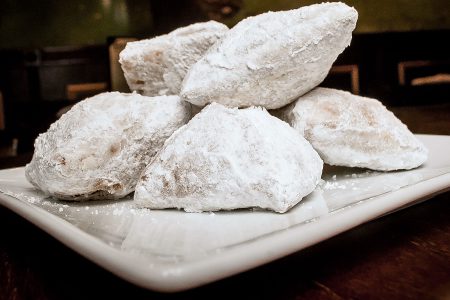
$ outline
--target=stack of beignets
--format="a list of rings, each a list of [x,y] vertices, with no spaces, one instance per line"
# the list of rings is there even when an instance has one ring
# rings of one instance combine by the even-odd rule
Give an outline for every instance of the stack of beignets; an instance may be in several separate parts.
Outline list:
[[[26,169],[27,178],[33,185],[54,197],[71,200],[119,198],[135,190],[134,200],[138,206],[156,209],[179,208],[194,212],[255,207],[285,212],[315,188],[321,176],[323,163],[380,170],[410,169],[419,166],[426,160],[427,150],[398,119],[376,100],[356,96],[337,90],[316,88],[326,76],[337,57],[350,43],[357,19],[356,10],[340,2],[317,4],[286,12],[271,12],[245,19],[229,30],[217,22],[195,24],[153,39],[129,43],[120,56],[120,62],[131,90],[146,95],[168,95],[150,98],[133,94],[106,93],[80,102],[36,140],[33,159]],[[208,105],[189,122],[191,104],[198,109]],[[276,113],[293,127],[267,113],[266,109],[278,109]]]

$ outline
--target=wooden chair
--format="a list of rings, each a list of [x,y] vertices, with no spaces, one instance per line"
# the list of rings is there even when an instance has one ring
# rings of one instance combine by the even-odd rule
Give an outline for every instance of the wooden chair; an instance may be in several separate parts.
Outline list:
[[[107,91],[108,87],[107,83],[105,82],[97,82],[95,83],[84,83],[70,84],[66,85],[66,96],[67,100],[74,101],[82,100],[82,99]]]
[[[399,99],[403,99],[402,104],[411,105],[415,103],[424,103],[428,104],[444,102],[448,101],[450,94],[450,60],[418,60],[402,61],[398,62],[397,67],[398,87]]]
[[[4,110],[3,97],[1,91],[0,92],[0,130],[4,130],[5,128],[5,119]]]
[[[6,135],[5,132],[6,127],[5,124],[5,119],[4,108],[3,97],[1,91],[0,92],[0,157],[8,157],[17,156],[18,140],[17,138],[10,138],[7,133]]]
[[[324,81],[320,86],[335,88],[343,90],[347,90],[351,92],[356,95],[360,94],[360,82],[359,69],[358,65],[354,64],[350,64],[346,65],[337,65],[332,67],[328,75]]]
[[[404,86],[410,85],[413,86],[417,86],[431,84],[450,84],[450,61],[424,60],[416,60],[412,61],[403,61],[399,62],[397,66],[398,78],[399,85]]]
[[[126,81],[122,70],[119,61],[118,63],[120,53],[125,47],[128,42],[135,41],[135,38],[115,38],[108,48],[109,53],[110,67],[110,74],[111,90],[114,91],[126,92],[130,92],[128,85]]]

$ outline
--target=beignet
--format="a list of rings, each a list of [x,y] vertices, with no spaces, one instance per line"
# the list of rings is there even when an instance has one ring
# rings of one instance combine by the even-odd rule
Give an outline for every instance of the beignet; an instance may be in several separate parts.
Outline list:
[[[157,209],[166,208],[181,208],[190,212],[227,210],[250,207],[259,207],[283,213],[296,204],[305,196],[313,191],[321,176],[323,163],[319,156],[305,139],[286,123],[269,115],[264,108],[232,109],[213,103],[205,108],[186,125],[174,133],[166,142],[162,149],[145,170],[136,188],[134,199],[139,206]]]
[[[179,95],[181,84],[187,72],[191,65],[198,61],[210,47],[228,31],[228,28],[223,24],[213,21],[198,23],[176,29],[168,34],[149,39],[132,42],[127,43],[125,49],[121,52],[119,61],[124,72],[125,78],[131,90],[147,96],[166,95]]]
[[[385,171],[403,169],[411,169],[419,166],[427,160],[428,151],[425,147],[392,112],[388,110],[377,100],[352,94],[348,92],[326,88],[316,88],[281,110],[281,117],[307,139],[318,152],[326,164],[351,167],[359,167]]]
[[[26,176],[29,182],[47,194],[60,199],[73,200],[96,199],[115,199],[120,198],[132,192],[143,169],[160,149],[167,138],[177,129],[188,121],[190,116],[190,105],[176,96],[145,97],[135,93],[129,94],[111,92],[97,95],[80,102],[50,126],[49,130],[38,137],[35,142],[35,149],[32,160],[26,167]]]
[[[270,110],[284,106],[315,87],[323,81],[337,57],[350,43],[357,19],[357,11],[341,2],[312,5],[289,11],[270,12],[244,19],[232,28],[197,62],[192,66],[183,82],[180,97],[194,105],[203,106],[213,101],[231,107],[262,106]]]

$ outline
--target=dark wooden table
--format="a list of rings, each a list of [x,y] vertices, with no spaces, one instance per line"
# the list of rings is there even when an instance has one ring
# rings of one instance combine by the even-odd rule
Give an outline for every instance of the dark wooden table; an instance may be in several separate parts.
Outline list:
[[[80,256],[20,217],[0,206],[0,299],[150,299],[247,298],[264,299],[450,299],[450,192],[446,192],[425,202],[358,227],[314,246],[253,270],[186,292],[174,294],[159,294],[136,287],[120,279]],[[395,108],[394,112],[415,132],[425,133],[450,134],[450,105],[416,108]]]

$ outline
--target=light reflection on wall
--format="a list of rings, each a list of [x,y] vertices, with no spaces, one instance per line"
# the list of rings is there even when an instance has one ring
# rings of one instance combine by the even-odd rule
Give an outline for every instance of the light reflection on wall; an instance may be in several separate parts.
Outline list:
[[[339,0],[345,3],[356,8],[359,13],[359,17],[356,32],[367,33],[377,32],[398,31],[431,30],[442,29],[450,29],[450,0],[378,0],[374,1],[368,0]],[[279,0],[275,1],[269,0],[242,0],[242,7],[238,13],[231,18],[223,20],[227,25],[231,26],[238,22],[242,18],[271,10],[283,10],[292,9],[316,3],[324,2],[324,0]]]
[[[125,26],[129,23],[128,16],[129,15],[127,6],[125,2],[119,2],[114,8],[114,14],[113,12],[114,18],[118,23],[123,25],[124,26]]]
[[[148,35],[152,32],[153,24],[150,1],[146,0],[91,0],[61,1],[53,0],[45,1],[23,0],[3,0],[0,12],[0,48],[60,46],[71,45],[104,44],[108,36],[131,36]]]
[[[109,10],[111,6],[111,0],[102,0],[101,2],[103,7],[105,10]]]

